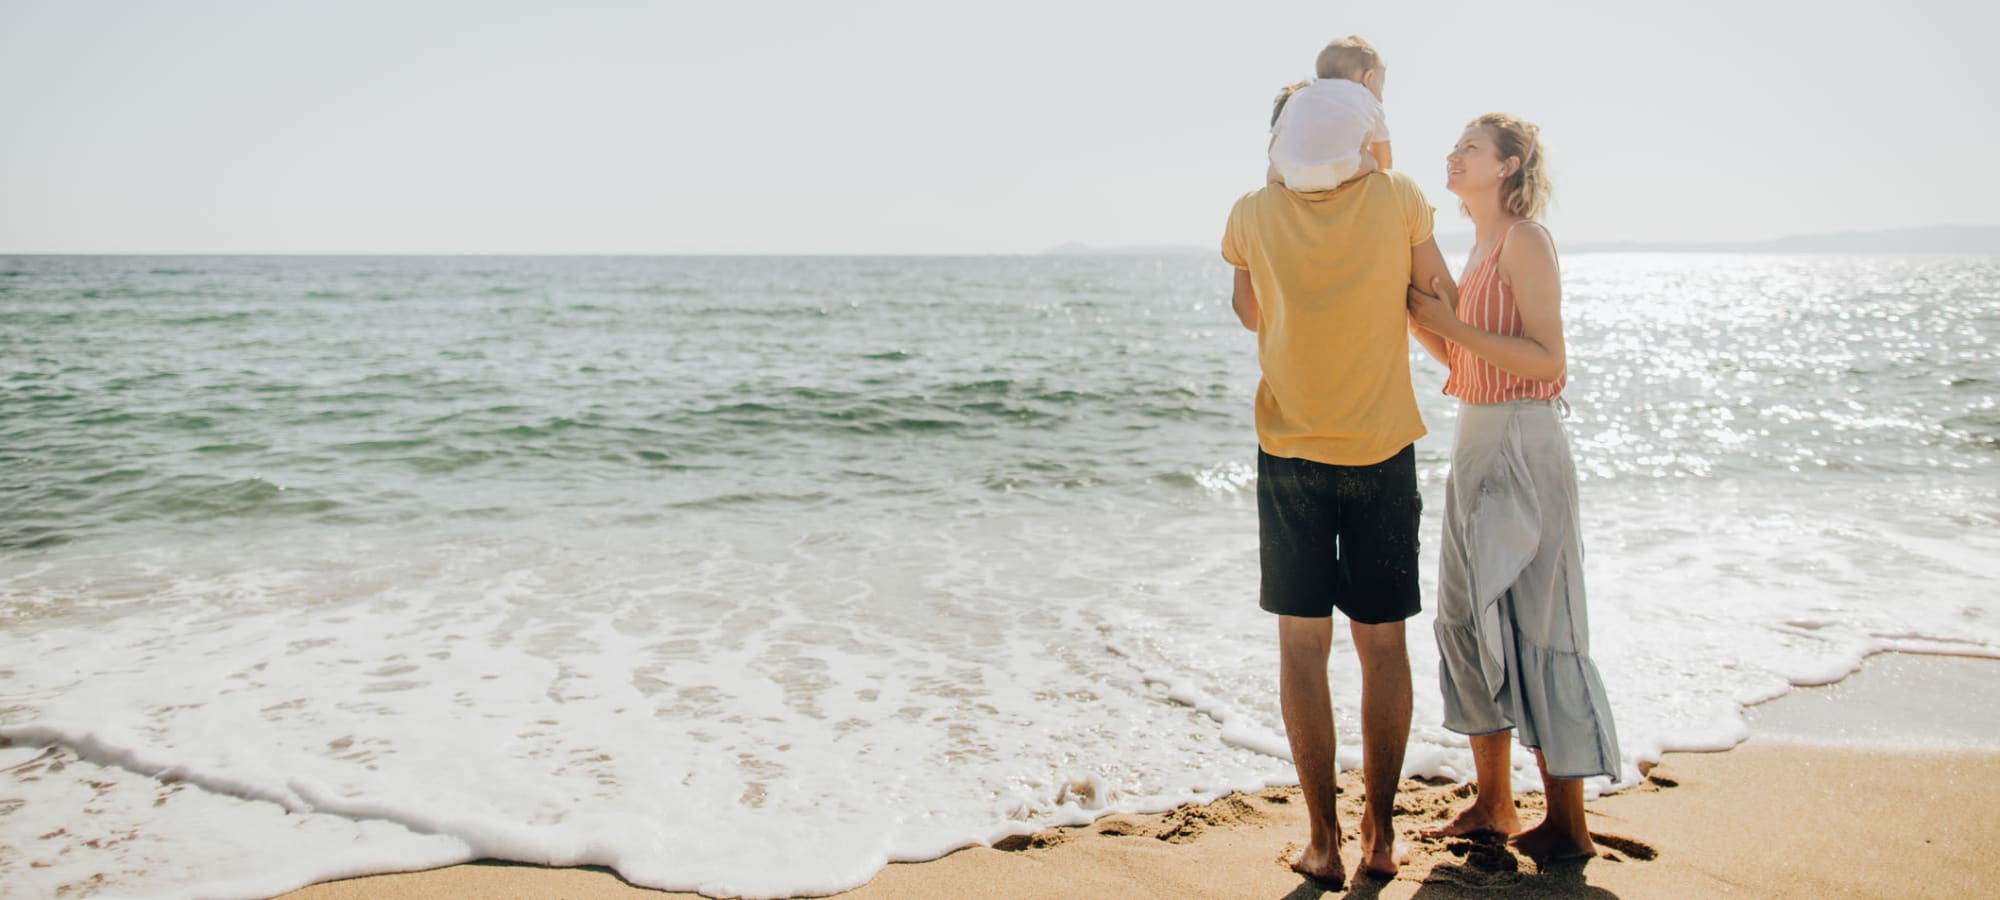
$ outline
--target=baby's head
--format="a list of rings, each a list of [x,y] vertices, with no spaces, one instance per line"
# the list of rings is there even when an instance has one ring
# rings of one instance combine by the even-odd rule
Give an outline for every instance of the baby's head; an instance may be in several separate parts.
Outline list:
[[[1321,79],[1339,79],[1357,82],[1368,88],[1380,100],[1382,96],[1385,68],[1377,51],[1361,37],[1353,35],[1331,41],[1318,55],[1316,61],[1316,76]]]

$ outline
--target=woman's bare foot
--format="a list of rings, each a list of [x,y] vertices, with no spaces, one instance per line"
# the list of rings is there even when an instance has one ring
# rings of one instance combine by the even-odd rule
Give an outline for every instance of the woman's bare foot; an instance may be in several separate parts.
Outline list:
[[[1595,856],[1596,850],[1587,830],[1574,830],[1545,823],[1515,836],[1509,842],[1521,853],[1537,860],[1555,860]]]
[[[1342,890],[1345,886],[1345,870],[1336,848],[1317,851],[1309,847],[1302,850],[1290,865],[1291,869],[1331,890]]]
[[[1521,823],[1511,804],[1503,810],[1490,809],[1484,804],[1475,801],[1446,826],[1422,832],[1425,837],[1455,837],[1488,834],[1510,837],[1522,831]]]

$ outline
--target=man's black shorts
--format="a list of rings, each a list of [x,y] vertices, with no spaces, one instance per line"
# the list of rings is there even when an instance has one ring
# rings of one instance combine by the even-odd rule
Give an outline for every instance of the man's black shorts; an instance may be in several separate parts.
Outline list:
[[[1268,455],[1260,449],[1257,493],[1260,524],[1261,608],[1279,615],[1328,618],[1336,607],[1352,621],[1370,624],[1404,621],[1421,610],[1418,557],[1421,511],[1412,444],[1381,463],[1364,466],[1340,466]]]

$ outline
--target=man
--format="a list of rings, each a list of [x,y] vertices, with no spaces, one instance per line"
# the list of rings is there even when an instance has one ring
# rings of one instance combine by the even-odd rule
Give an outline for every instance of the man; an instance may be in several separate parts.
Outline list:
[[[1297,872],[1338,887],[1345,881],[1336,808],[1335,736],[1327,675],[1333,609],[1347,616],[1361,668],[1365,811],[1360,827],[1362,872],[1393,877],[1404,854],[1396,846],[1392,813],[1411,717],[1411,680],[1402,623],[1421,609],[1417,563],[1421,504],[1416,487],[1413,442],[1425,433],[1410,384],[1405,300],[1408,287],[1451,279],[1431,234],[1433,211],[1414,181],[1400,172],[1378,171],[1323,192],[1299,194],[1273,184],[1241,197],[1230,214],[1222,254],[1236,270],[1234,307],[1244,326],[1257,333],[1261,378],[1255,408],[1259,453],[1261,607],[1279,616],[1281,705],[1284,722],[1311,823],[1309,846],[1292,865]]]

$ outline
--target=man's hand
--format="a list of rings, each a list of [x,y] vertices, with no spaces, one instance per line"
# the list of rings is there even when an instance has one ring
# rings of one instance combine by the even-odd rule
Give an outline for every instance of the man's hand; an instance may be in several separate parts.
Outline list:
[[[1414,287],[1409,288],[1405,304],[1412,319],[1422,328],[1441,335],[1446,335],[1451,328],[1458,324],[1456,309],[1458,299],[1454,285],[1432,278],[1431,287],[1438,295],[1427,294]]]

